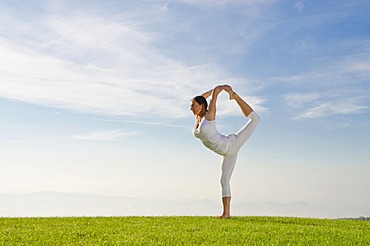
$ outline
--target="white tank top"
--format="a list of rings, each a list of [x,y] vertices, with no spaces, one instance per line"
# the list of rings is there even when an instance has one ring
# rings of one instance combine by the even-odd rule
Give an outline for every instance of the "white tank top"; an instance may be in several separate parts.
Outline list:
[[[206,147],[215,152],[221,155],[224,155],[229,151],[230,145],[228,137],[219,133],[216,128],[215,121],[216,120],[209,121],[204,118],[203,118],[199,125],[197,129],[193,128],[193,135],[201,140],[201,141]]]

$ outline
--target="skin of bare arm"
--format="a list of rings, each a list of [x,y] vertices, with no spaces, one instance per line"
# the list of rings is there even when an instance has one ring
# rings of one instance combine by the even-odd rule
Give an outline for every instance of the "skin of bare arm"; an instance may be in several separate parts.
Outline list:
[[[217,86],[213,89],[211,94],[212,96],[207,113],[205,115],[206,120],[210,121],[215,120],[216,114],[216,104],[218,95],[222,90],[229,91],[233,89],[228,85],[220,85],[218,86]]]
[[[211,96],[213,89],[212,89],[208,91],[203,93],[202,96],[207,99],[210,95]]]

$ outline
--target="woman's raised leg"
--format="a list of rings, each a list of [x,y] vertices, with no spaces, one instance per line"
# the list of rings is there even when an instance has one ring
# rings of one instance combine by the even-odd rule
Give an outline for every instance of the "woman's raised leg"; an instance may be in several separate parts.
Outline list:
[[[229,92],[228,90],[230,100],[235,100],[243,113],[249,120],[235,135],[235,139],[232,139],[232,146],[230,147],[229,154],[236,153],[238,152],[241,147],[249,138],[252,134],[259,123],[260,122],[260,118],[257,114],[248,103],[247,103],[236,93],[231,90]]]
[[[239,106],[241,110],[245,116],[246,117],[248,117],[253,111],[252,107],[241,98],[238,94],[231,90],[227,92],[229,93],[229,99],[231,100],[235,100]]]

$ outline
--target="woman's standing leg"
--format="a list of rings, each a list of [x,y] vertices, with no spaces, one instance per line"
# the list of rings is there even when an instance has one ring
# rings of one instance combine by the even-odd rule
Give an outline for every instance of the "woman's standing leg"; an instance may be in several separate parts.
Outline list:
[[[222,219],[226,219],[230,218],[230,212],[231,196],[227,197],[222,197],[223,211],[222,215],[220,216],[218,217]]]
[[[239,95],[232,91],[228,91],[230,100],[235,100],[239,106],[241,110],[246,117],[250,119],[246,125],[239,131],[234,135],[230,135],[232,145],[228,155],[223,156],[222,161],[222,170],[221,179],[222,193],[223,213],[219,218],[229,218],[230,216],[231,191],[230,186],[230,179],[236,163],[238,152],[240,148],[247,140],[252,134],[259,122],[260,118],[253,110]]]
[[[222,189],[222,194],[223,212],[220,218],[229,218],[230,216],[230,211],[231,193],[230,182],[231,176],[233,172],[237,158],[237,152],[236,154],[223,156],[222,158],[221,173],[221,177],[220,181]]]

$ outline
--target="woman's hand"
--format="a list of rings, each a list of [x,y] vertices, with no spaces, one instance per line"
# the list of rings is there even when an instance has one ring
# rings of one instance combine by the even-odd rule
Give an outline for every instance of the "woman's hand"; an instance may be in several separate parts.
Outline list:
[[[227,93],[228,92],[232,91],[232,87],[229,85],[223,85],[223,91],[224,89]]]
[[[216,86],[213,90],[213,94],[219,94],[224,88],[224,86],[223,85],[220,85]]]
[[[219,94],[221,91],[226,90],[224,91],[228,92],[232,90],[231,86],[227,85],[219,85],[217,86],[213,89],[214,93]]]
[[[216,114],[216,104],[217,98],[219,93],[224,90],[228,92],[232,90],[231,86],[227,85],[217,85],[212,91],[212,98],[210,101],[208,112],[206,113],[205,118],[210,121],[213,120],[215,120]]]

